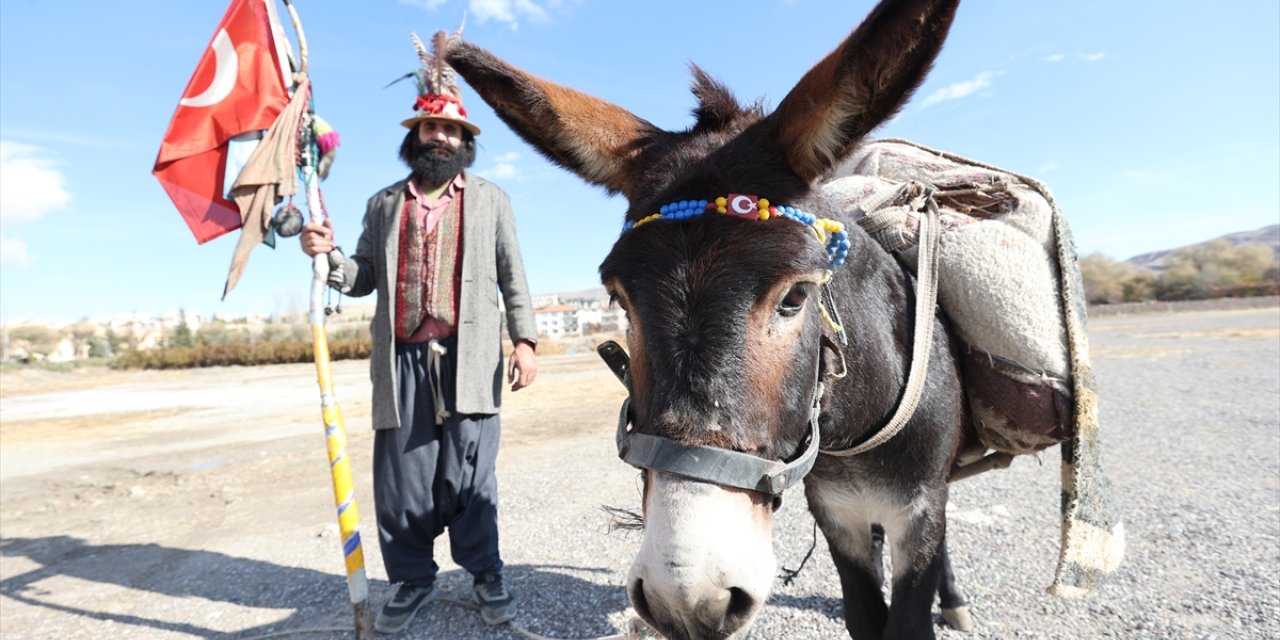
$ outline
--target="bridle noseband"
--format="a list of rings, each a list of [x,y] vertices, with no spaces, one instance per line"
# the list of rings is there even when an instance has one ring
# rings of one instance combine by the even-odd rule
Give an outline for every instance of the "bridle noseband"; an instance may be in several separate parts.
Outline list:
[[[822,384],[818,381],[807,436],[800,454],[790,461],[769,460],[741,452],[715,447],[684,444],[668,438],[635,432],[631,427],[632,419],[629,394],[623,402],[619,415],[616,439],[620,459],[638,468],[663,471],[702,482],[760,492],[773,496],[775,509],[780,503],[782,494],[801,480],[812,468],[818,455],[820,438],[818,420]],[[629,357],[615,341],[606,341],[597,347],[597,351],[630,392]]]

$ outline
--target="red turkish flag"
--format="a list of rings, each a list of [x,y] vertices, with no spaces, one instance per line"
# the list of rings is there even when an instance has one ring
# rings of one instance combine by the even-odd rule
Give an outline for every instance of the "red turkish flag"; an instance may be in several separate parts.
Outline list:
[[[187,86],[162,141],[153,172],[201,244],[242,226],[242,216],[235,204],[225,198],[224,179],[228,140],[241,133],[268,129],[289,101],[272,35],[270,14],[263,0],[233,0],[230,5]]]

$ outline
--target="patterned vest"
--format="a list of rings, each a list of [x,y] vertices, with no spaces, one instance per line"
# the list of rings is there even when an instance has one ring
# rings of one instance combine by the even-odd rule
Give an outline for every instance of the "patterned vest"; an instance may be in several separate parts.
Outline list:
[[[396,287],[396,339],[403,342],[419,342],[452,334],[456,323],[461,285],[462,209],[462,194],[460,190],[448,205],[434,229],[427,231],[416,213],[416,204],[413,198],[407,198],[401,217]]]

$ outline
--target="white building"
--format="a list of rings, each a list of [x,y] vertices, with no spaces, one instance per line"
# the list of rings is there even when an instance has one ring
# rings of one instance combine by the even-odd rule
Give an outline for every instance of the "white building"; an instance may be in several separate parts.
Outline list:
[[[535,308],[534,313],[539,336],[558,338],[566,336],[577,336],[581,334],[577,308],[571,305],[563,304],[554,304],[547,306]]]
[[[601,305],[594,305],[590,308],[578,310],[578,323],[583,334],[600,333],[624,333],[627,327],[626,315],[620,308]]]

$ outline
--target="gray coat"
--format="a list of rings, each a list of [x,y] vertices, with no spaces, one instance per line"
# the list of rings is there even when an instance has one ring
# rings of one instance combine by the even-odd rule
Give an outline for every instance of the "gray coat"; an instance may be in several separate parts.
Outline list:
[[[462,278],[457,325],[457,412],[467,414],[493,414],[499,411],[504,370],[501,342],[501,319],[497,295],[501,292],[506,310],[508,332],[514,344],[523,339],[536,340],[536,325],[517,239],[514,217],[507,194],[497,186],[477,176],[465,172],[466,185],[463,191],[463,219]],[[377,291],[376,309],[371,324],[372,425],[376,429],[399,428],[395,355],[394,309],[401,214],[404,208],[406,180],[402,180],[379,191],[369,199],[361,233],[355,253],[345,260],[342,293],[357,297]]]

